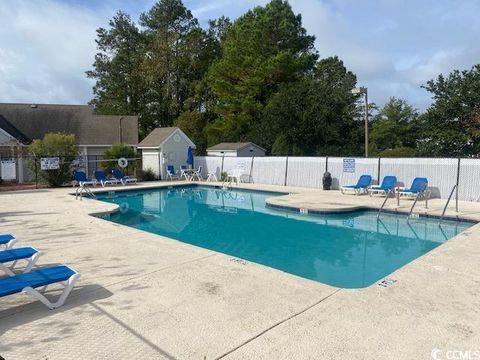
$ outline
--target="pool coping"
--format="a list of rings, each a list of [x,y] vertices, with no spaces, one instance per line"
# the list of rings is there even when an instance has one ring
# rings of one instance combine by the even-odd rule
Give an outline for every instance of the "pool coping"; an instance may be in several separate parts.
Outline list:
[[[350,213],[358,211],[373,211],[378,212],[379,207],[366,205],[346,206],[335,209],[327,209],[323,210],[310,206],[303,207],[290,205],[278,205],[271,202],[279,199],[279,197],[297,194],[293,192],[268,189],[252,189],[237,185],[228,187],[233,190],[248,191],[276,194],[277,196],[265,199],[266,206],[274,209],[291,211],[307,215],[320,215],[333,214]],[[123,192],[152,191],[156,189],[183,187],[200,187],[204,186],[208,187],[221,188],[223,187],[217,183],[199,182],[186,182],[188,183],[162,184],[158,184],[150,186],[142,186],[141,188],[127,187],[123,187],[92,189],[93,194],[103,194],[113,192]],[[443,216],[426,213],[419,213],[415,215],[422,218],[440,219],[463,222],[474,224],[480,223],[480,221],[465,217],[458,214],[454,216],[449,214]],[[384,208],[381,213],[398,214],[408,214],[410,211],[403,209],[392,209]],[[116,212],[118,208],[111,211],[96,213],[92,213],[92,215],[99,215]],[[254,184],[261,186],[263,184]],[[70,194],[75,196],[75,193]]]

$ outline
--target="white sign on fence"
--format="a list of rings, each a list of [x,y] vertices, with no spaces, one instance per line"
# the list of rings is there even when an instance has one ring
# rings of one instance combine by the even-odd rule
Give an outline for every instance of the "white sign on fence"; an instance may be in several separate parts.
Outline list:
[[[12,160],[2,160],[0,164],[1,170],[0,172],[2,180],[16,180],[16,164],[15,160],[11,159]]]
[[[60,168],[60,161],[59,157],[50,157],[48,158],[41,158],[41,170],[56,170]]]
[[[355,171],[355,159],[351,158],[349,159],[343,159],[343,172],[352,173],[356,172]]]

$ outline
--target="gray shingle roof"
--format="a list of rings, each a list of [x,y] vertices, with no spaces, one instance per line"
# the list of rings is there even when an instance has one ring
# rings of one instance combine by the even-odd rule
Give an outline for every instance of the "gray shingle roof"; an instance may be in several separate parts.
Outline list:
[[[139,148],[159,147],[163,142],[166,139],[177,129],[179,128],[176,127],[165,127],[161,128],[155,128],[146,138],[141,141],[138,145]]]
[[[242,149],[248,146],[254,146],[264,150],[264,149],[257,145],[251,142],[243,142],[235,143],[223,142],[225,143],[220,143],[211,147],[207,148],[207,151],[237,151]]]
[[[136,145],[138,142],[138,116],[96,115],[92,106],[85,105],[19,104],[0,104],[0,115],[4,116],[13,126],[30,139],[41,139],[46,133],[53,132],[60,132],[68,134],[74,134],[78,145],[108,145],[121,142],[131,145]]]
[[[6,133],[13,137],[19,142],[26,145],[31,143],[31,139],[30,139],[20,131],[0,114],[0,129],[4,130]]]

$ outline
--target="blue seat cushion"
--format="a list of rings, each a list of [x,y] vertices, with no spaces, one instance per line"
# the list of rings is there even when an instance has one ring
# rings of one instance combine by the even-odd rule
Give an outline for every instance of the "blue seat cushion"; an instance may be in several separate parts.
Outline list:
[[[35,288],[68,280],[76,272],[64,265],[60,265],[37,270],[29,273],[17,275],[0,279],[0,297],[6,296],[21,292],[26,287],[30,287]]]
[[[0,251],[0,263],[8,262],[23,259],[29,258],[38,252],[37,250],[31,247],[24,247],[22,248],[10,249],[8,250]]]
[[[0,236],[0,244],[6,244],[10,241],[14,239],[14,238],[15,237],[10,234],[3,234],[1,235]]]

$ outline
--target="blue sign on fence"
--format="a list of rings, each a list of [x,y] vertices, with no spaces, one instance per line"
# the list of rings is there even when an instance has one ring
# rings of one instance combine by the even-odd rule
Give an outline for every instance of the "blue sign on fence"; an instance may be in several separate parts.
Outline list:
[[[355,171],[355,159],[343,159],[343,172],[352,173],[356,172]]]

